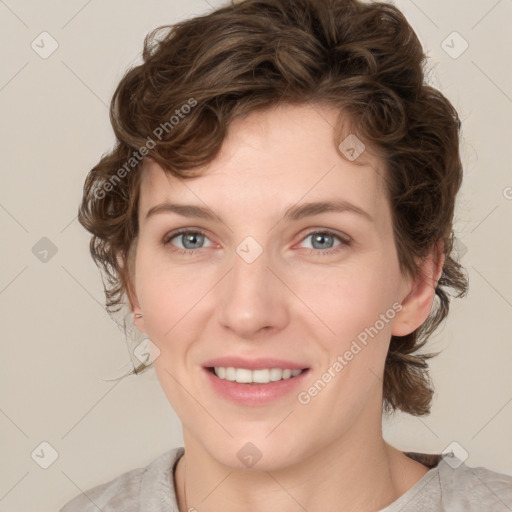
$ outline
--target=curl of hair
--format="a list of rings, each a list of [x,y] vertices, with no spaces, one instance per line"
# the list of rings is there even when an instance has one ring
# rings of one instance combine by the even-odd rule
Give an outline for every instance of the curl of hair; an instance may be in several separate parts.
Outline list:
[[[462,167],[459,155],[459,116],[449,101],[438,91],[427,84],[424,77],[425,54],[415,33],[399,10],[387,3],[365,3],[355,0],[244,0],[195,18],[155,29],[144,40],[143,63],[129,70],[118,85],[111,102],[110,117],[117,142],[112,151],[104,155],[87,176],[78,221],[92,234],[90,252],[103,274],[108,312],[118,311],[131,297],[130,273],[138,233],[137,212],[140,178],[146,157],[156,162],[167,172],[184,179],[201,174],[199,168],[216,158],[233,119],[285,102],[291,104],[318,103],[333,106],[350,119],[350,130],[379,153],[386,165],[386,183],[393,216],[395,241],[402,271],[416,276],[419,261],[440,241],[445,260],[441,277],[436,286],[434,306],[426,322],[413,332],[403,337],[392,336],[384,370],[383,399],[386,413],[398,409],[417,416],[429,414],[434,390],[429,378],[427,360],[435,355],[418,352],[449,312],[449,289],[457,298],[467,293],[467,278],[452,252],[454,239],[452,224],[456,196],[462,181]],[[341,120],[335,131],[335,142],[339,143],[343,128]],[[180,122],[170,127],[169,118],[178,115]],[[166,126],[158,138],[155,129]]]

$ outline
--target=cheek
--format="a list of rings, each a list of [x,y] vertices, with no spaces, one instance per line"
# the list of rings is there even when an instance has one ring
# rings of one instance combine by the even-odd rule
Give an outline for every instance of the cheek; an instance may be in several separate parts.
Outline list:
[[[366,332],[391,308],[395,299],[399,276],[398,263],[392,244],[356,255],[337,265],[310,265],[303,269],[295,268],[291,271],[281,270],[283,280],[291,284],[294,294],[300,299],[291,315],[303,315],[297,321],[318,324],[319,342],[331,347],[334,338],[343,345],[348,344],[360,334]],[[186,262],[180,265],[172,264],[143,247],[137,256],[136,277],[137,297],[144,313],[146,334],[157,344],[171,345],[171,341],[185,325],[191,329],[190,320],[193,316],[197,322],[208,312],[204,308],[216,306],[207,295],[223,274],[218,265],[196,266]],[[384,337],[391,332],[391,324],[386,322],[385,326],[379,329]],[[320,336],[323,331],[327,336]]]
[[[141,251],[136,269],[136,288],[138,301],[144,313],[144,327],[150,339],[163,340],[171,336],[175,325],[195,307],[211,286],[210,281],[203,272],[197,273],[187,265],[171,265]]]
[[[337,268],[318,269],[314,277],[302,277],[297,293],[317,316],[333,336],[323,338],[331,344],[334,336],[339,344],[345,345],[376,324],[383,337],[391,333],[391,320],[395,313],[393,306],[397,296],[396,291],[398,283],[398,269],[393,257],[383,258],[381,254],[374,253]],[[380,320],[382,314],[386,317],[383,326]]]

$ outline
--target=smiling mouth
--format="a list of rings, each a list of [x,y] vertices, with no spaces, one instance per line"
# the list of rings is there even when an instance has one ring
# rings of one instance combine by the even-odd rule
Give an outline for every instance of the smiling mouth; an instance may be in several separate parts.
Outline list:
[[[269,384],[269,383],[292,379],[308,371],[308,368],[301,369],[271,368],[252,370],[243,368],[225,367],[209,367],[206,369],[212,373],[220,379],[243,384]]]

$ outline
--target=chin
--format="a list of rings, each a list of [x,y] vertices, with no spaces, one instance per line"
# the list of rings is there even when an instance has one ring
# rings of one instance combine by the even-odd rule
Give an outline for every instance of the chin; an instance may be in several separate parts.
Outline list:
[[[203,446],[211,457],[227,467],[237,470],[258,471],[278,471],[298,463],[309,455],[298,450],[299,445],[305,446],[305,440],[298,443],[291,441],[289,437],[286,443],[277,437],[272,441],[273,434],[265,439],[266,434],[257,437],[245,436],[237,436],[233,438],[226,439],[222,442],[213,442]]]

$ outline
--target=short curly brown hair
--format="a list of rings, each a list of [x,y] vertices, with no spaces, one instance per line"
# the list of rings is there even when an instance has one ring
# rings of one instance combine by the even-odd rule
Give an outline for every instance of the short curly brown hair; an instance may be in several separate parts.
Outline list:
[[[78,220],[92,235],[90,249],[93,259],[103,272],[107,309],[110,313],[132,305],[131,275],[138,231],[137,211],[142,165],[147,157],[158,163],[166,172],[184,179],[202,174],[193,170],[211,162],[217,156],[233,119],[285,102],[289,104],[321,103],[333,106],[350,119],[351,131],[380,154],[386,165],[387,192],[392,209],[395,240],[401,271],[415,276],[418,270],[417,262],[441,241],[445,259],[432,311],[424,324],[407,336],[392,336],[384,370],[383,395],[385,412],[400,410],[418,416],[430,413],[433,391],[426,360],[438,354],[417,353],[449,312],[449,288],[457,298],[467,293],[468,279],[452,253],[454,238],[452,225],[456,195],[463,179],[459,152],[460,119],[452,105],[440,92],[426,83],[424,70],[425,56],[416,34],[398,9],[387,3],[365,3],[355,0],[242,0],[199,17],[155,29],[144,40],[143,63],[127,71],[112,97],[110,118],[118,142],[87,175]]]

